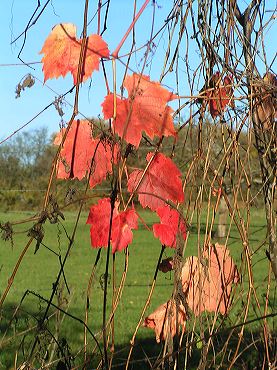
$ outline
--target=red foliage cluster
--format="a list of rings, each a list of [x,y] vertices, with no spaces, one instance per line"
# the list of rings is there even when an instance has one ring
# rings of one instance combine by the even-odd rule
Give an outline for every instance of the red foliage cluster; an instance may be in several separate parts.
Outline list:
[[[162,244],[175,249],[178,235],[185,239],[186,237],[186,226],[184,220],[180,216],[179,212],[177,210],[173,209],[168,206],[161,206],[156,211],[161,220],[160,224],[154,224],[153,227],[154,236],[160,239],[161,243]]]
[[[165,136],[176,136],[172,115],[173,109],[167,104],[178,97],[147,76],[135,74],[126,77],[123,84],[128,93],[128,98],[118,97],[111,93],[105,97],[102,107],[105,119],[112,119],[112,130],[121,138],[112,142],[99,136],[93,137],[93,124],[86,120],[78,120],[71,122],[70,126],[61,130],[55,138],[55,144],[61,146],[57,166],[57,177],[64,179],[81,178],[88,177],[91,188],[100,183],[114,170],[114,166],[124,163],[121,153],[121,146],[126,142],[138,148],[144,133],[151,139],[157,138],[161,139]],[[227,248],[217,244],[208,247],[199,258],[188,257],[182,269],[182,285],[186,306],[171,299],[146,318],[144,325],[155,330],[157,342],[166,338],[167,334],[175,335],[179,326],[185,327],[188,306],[196,316],[206,310],[226,314],[230,306],[232,285],[238,281],[237,270]],[[147,163],[145,169],[134,169],[127,179],[129,197],[128,205],[133,196],[138,195],[138,200],[143,208],[148,207],[159,216],[160,222],[153,225],[154,236],[160,239],[162,244],[171,248],[176,248],[177,240],[186,238],[186,224],[176,207],[185,200],[180,171],[174,162],[163,154],[158,152],[149,152],[146,157]],[[111,243],[113,253],[124,250],[133,240],[133,229],[138,229],[138,216],[134,208],[126,207],[116,200],[111,203],[111,198],[102,198],[90,208],[87,222],[90,226],[91,247],[96,248],[106,247]],[[70,23],[55,26],[45,42],[41,51],[45,55],[42,59],[45,80],[65,75],[70,71],[76,85],[79,66],[82,40],[76,38],[76,27]],[[234,107],[232,77],[225,76],[222,83],[219,71],[212,76],[209,87],[205,92],[212,117],[222,115],[227,105]],[[81,83],[90,77],[93,71],[98,69],[100,57],[109,57],[109,51],[106,42],[98,35],[91,35],[86,40],[81,78]],[[166,272],[174,268],[173,259],[168,258],[161,263],[160,270]]]

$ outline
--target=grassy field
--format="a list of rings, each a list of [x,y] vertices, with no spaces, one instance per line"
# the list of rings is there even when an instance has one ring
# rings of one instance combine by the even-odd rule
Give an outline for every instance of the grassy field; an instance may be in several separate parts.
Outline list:
[[[30,349],[35,335],[35,325],[42,318],[46,305],[44,301],[29,293],[25,297],[15,317],[8,327],[9,322],[27,289],[40,295],[46,299],[50,297],[53,284],[60,268],[59,255],[63,258],[69,242],[65,234],[71,235],[77,216],[73,213],[67,213],[64,224],[46,224],[44,230],[45,236],[39,250],[34,255],[35,243],[31,245],[23,260],[1,311],[0,332],[0,369],[14,368],[14,362],[17,355],[18,364]],[[124,363],[129,347],[129,343],[148,294],[161,248],[158,240],[147,230],[142,225],[135,231],[133,244],[129,248],[129,266],[126,282],[121,301],[115,316],[115,364]],[[84,320],[86,301],[86,289],[97,252],[90,247],[89,226],[85,224],[87,213],[81,216],[74,244],[64,271],[65,279],[61,279],[61,283],[54,301],[70,314]],[[254,284],[261,307],[260,311],[255,300],[251,297],[249,319],[259,317],[264,308],[268,271],[268,261],[265,255],[266,246],[261,246],[266,236],[265,222],[262,210],[253,210],[249,233],[250,248],[253,253],[252,260]],[[50,310],[47,330],[42,330],[39,334],[39,353],[45,355],[52,333],[59,337],[59,344],[65,353],[71,353],[75,358],[73,362],[77,369],[82,360],[83,328],[81,323],[59,312],[53,306]],[[222,344],[228,334],[228,327],[236,323],[239,316],[243,312],[248,290],[248,275],[243,269],[244,263],[243,247],[237,230],[233,226],[227,243],[238,266],[242,266],[243,279],[237,290],[232,311],[225,324],[226,329],[222,328],[215,340]],[[27,231],[33,223],[25,224],[14,226],[13,242],[0,240],[0,292],[3,293],[13,269],[28,240]],[[89,327],[95,335],[101,331],[103,293],[102,286],[107,251],[103,250],[98,264],[90,298]],[[142,327],[139,331],[134,352],[132,369],[150,368],[147,358],[156,357],[162,347],[155,343],[154,334],[151,330]],[[148,310],[148,314],[159,305],[169,299],[173,285],[173,275],[159,273],[156,288]],[[202,243],[205,230],[205,214],[204,212],[199,231],[194,221],[191,226],[185,255],[197,254],[198,237]],[[262,326],[261,319],[247,327],[242,345],[246,348],[254,334],[260,336]],[[32,216],[32,213],[0,213],[1,223],[8,221],[13,222]],[[125,253],[117,253],[115,261],[118,284],[125,261]],[[156,220],[152,214],[142,211],[140,213],[149,226]],[[191,360],[191,369],[197,364],[200,349],[195,348]],[[276,311],[273,287],[270,296],[269,313]],[[253,346],[241,356],[246,362],[255,359],[251,354]],[[112,284],[109,284],[108,313],[111,309],[111,298]],[[96,343],[89,336],[90,351]],[[165,256],[173,256],[173,250],[167,249]],[[273,320],[269,320],[269,325],[273,329]],[[100,342],[100,335],[96,335]]]

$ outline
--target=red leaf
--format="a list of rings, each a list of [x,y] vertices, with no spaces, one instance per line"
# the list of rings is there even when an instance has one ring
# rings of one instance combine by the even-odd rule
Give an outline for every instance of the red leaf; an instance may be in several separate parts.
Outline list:
[[[138,229],[138,217],[134,209],[130,209],[119,214],[114,218],[112,229],[112,253],[125,249],[128,245],[132,243],[133,235],[131,229]]]
[[[196,316],[197,315],[204,311],[218,311],[223,314],[227,313],[231,303],[231,292],[233,283],[237,283],[239,279],[238,272],[227,248],[218,244],[214,245],[210,245],[203,255],[201,261],[196,257],[189,257],[186,262],[182,270],[182,280],[183,290],[187,298],[187,303]]]
[[[90,229],[91,243],[92,248],[107,247],[108,243],[109,228],[110,226],[111,209],[110,198],[104,198],[99,200],[97,204],[91,207],[88,218],[86,223],[92,225]],[[118,215],[118,206],[116,202],[113,214],[113,218]]]
[[[178,233],[181,234],[184,239],[186,238],[186,226],[178,211],[169,207],[168,205],[160,207],[155,210],[160,218],[160,224],[154,224],[153,227],[154,236],[160,239],[161,243],[162,244],[172,248],[176,248],[176,238]]]
[[[223,80],[223,84],[222,86],[220,74],[221,73],[217,72],[211,78],[209,86],[212,90],[206,91],[206,95],[210,98],[209,101],[209,109],[212,117],[214,118],[217,116],[222,114],[228,105],[234,108],[233,91],[232,84],[233,86],[233,81],[232,76],[225,76]]]
[[[92,188],[103,181],[106,177],[108,173],[111,174],[112,170],[113,164],[117,164],[118,158],[119,149],[117,144],[114,145],[107,140],[96,138],[93,145],[94,152],[93,150],[93,162],[91,175],[90,180],[90,187]]]
[[[99,199],[97,204],[91,207],[87,221],[87,224],[92,224],[90,231],[91,241],[91,245],[93,248],[108,247],[108,238],[110,226],[111,208],[110,198]],[[138,225],[137,221],[138,217],[134,209],[127,210],[120,213],[118,211],[118,205],[116,202],[113,214],[111,238],[112,248],[112,253],[125,249],[128,245],[132,243],[133,235],[131,229],[137,229]]]
[[[44,75],[44,81],[50,78],[57,78],[61,76],[65,76],[69,71],[72,74],[75,85],[77,80],[78,67],[81,49],[82,39],[76,38],[76,26],[70,23],[56,25],[52,30],[50,34],[46,39],[40,54],[44,54],[44,57],[42,58]],[[89,78],[94,70],[98,70],[100,58],[109,56],[109,51],[106,43],[101,36],[95,34],[88,36],[85,49],[85,60],[82,72],[81,82],[83,82]]]
[[[98,138],[94,139],[92,136],[92,125],[89,121],[83,120],[78,120],[73,122],[60,153],[60,157],[57,166],[57,177],[62,179],[77,178],[80,180],[89,174],[91,166],[92,164],[92,168],[90,180],[90,186],[93,187],[97,184],[101,183],[106,177],[107,173],[112,173],[112,164],[117,162],[117,156],[118,150],[116,146],[112,147],[110,143]],[[54,144],[58,145],[60,144],[65,131],[63,128],[55,137]]]
[[[185,307],[181,304],[178,305],[178,308],[176,307],[176,303],[172,300],[169,301],[160,306],[151,314],[145,318],[143,326],[150,328],[155,330],[156,337],[156,341],[159,343],[161,340],[165,340],[169,333],[174,337],[176,333],[176,324],[177,310],[178,310],[178,326],[184,326],[186,322],[186,314]]]
[[[88,172],[91,164],[91,160],[94,152],[94,140],[92,136],[92,126],[90,122],[86,120],[78,120],[73,122],[67,136],[63,146],[60,153],[60,159],[58,163],[57,172],[57,177],[66,179],[71,178],[77,178],[81,180]],[[65,129],[61,129],[61,131],[57,135],[54,141],[54,144],[59,145],[65,132]]]
[[[170,101],[177,98],[177,96],[165,89],[157,82],[151,82],[148,76],[140,75],[135,73],[131,76],[127,76],[124,82],[124,86],[128,92],[128,99],[124,99],[116,98],[116,117],[113,121],[113,126],[117,134],[126,141],[137,147],[139,146],[142,136],[143,131],[152,139],[156,136],[161,138],[163,136],[176,136],[172,115],[173,109],[166,105]],[[105,119],[113,118],[114,110],[114,96],[110,93],[105,99],[102,105]]]
[[[128,181],[128,191],[133,192],[136,188],[137,184],[140,184],[136,192],[139,194],[138,199],[143,208],[148,207],[152,210],[155,210],[159,207],[165,205],[165,201],[170,200],[175,203],[179,202],[180,203],[184,201],[184,195],[182,187],[181,173],[172,160],[161,153],[157,153],[143,177],[143,170],[137,169],[132,172]],[[153,156],[153,153],[148,153],[146,159],[149,162]],[[141,194],[145,192],[146,194]]]

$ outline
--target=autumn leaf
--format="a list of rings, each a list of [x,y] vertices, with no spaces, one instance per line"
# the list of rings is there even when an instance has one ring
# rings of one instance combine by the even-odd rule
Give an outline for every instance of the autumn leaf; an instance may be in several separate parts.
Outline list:
[[[91,169],[90,184],[91,188],[105,180],[107,173],[112,173],[112,165],[117,162],[117,157],[118,151],[117,146],[112,146],[110,142],[99,138],[93,138],[92,133],[92,124],[86,120],[78,120],[73,121],[62,148],[60,154],[57,164],[57,178],[68,179],[78,178],[80,180],[89,175]],[[60,145],[65,129],[61,129],[54,141],[54,145]]]
[[[93,248],[108,247],[108,239],[110,226],[111,210],[110,198],[104,198],[99,200],[97,204],[91,207],[87,221],[87,224],[91,225],[90,231],[91,241],[91,245]],[[133,236],[132,229],[138,229],[138,217],[134,209],[129,209],[120,213],[118,210],[118,203],[115,203],[113,214],[111,235],[112,253],[125,249],[128,245],[132,243]]]
[[[111,237],[112,245],[112,253],[125,249],[128,245],[132,243],[133,236],[132,229],[138,229],[138,217],[134,209],[130,209],[120,213],[114,218],[112,230],[112,239]]]
[[[186,226],[178,211],[169,207],[168,205],[160,207],[156,211],[160,219],[160,224],[154,224],[153,227],[154,236],[160,239],[161,243],[162,244],[172,248],[176,248],[177,234],[181,235],[185,240],[186,236]]]
[[[204,87],[200,92],[204,94],[209,98],[208,103],[209,110],[212,117],[214,118],[220,115],[222,115],[228,104],[231,108],[235,107],[234,103],[233,94],[233,78],[229,75],[224,77],[222,85],[221,75],[217,71],[211,78],[209,82],[207,87]],[[202,97],[198,101],[203,102]]]
[[[196,316],[200,314],[204,311],[216,312],[217,311],[223,314],[227,313],[231,303],[231,295],[232,285],[240,280],[237,269],[230,254],[228,249],[224,246],[217,244],[211,245],[205,250],[200,260],[194,256],[188,258],[185,263],[182,269],[182,284],[184,293],[186,297],[187,303]]]
[[[158,344],[161,340],[165,340],[169,333],[173,338],[175,335],[177,330],[177,326],[184,327],[186,320],[186,314],[185,307],[180,303],[177,308],[175,301],[171,300],[165,303],[160,306],[151,314],[145,318],[143,325],[144,326],[155,330],[156,340]],[[178,316],[178,325],[176,319]]]
[[[184,307],[181,303],[178,308],[178,324],[184,327],[186,320],[186,309],[187,305],[191,309],[195,316],[199,316],[203,311],[218,312],[225,315],[229,310],[231,303],[231,294],[233,285],[239,282],[239,275],[233,260],[230,255],[229,250],[224,246],[217,243],[214,245],[209,245],[200,258],[193,256],[187,258],[181,272],[181,279],[183,294],[183,298],[186,303]],[[174,301],[170,300],[157,308],[152,314],[145,318],[144,326],[154,329],[156,334],[156,341],[164,340],[169,332],[173,337],[176,333],[176,305]],[[165,272],[173,270],[173,262],[172,258],[167,258],[160,263],[159,270]]]
[[[102,104],[103,111],[105,119],[114,118],[113,122],[113,126],[116,133],[127,142],[138,148],[144,131],[152,140],[156,136],[160,138],[163,136],[176,136],[176,132],[174,127],[172,115],[173,109],[167,105],[168,102],[178,97],[164,88],[157,82],[150,81],[149,76],[139,75],[135,73],[131,76],[126,76],[123,86],[128,90],[128,99],[120,98],[116,97],[115,102],[113,93],[107,96]],[[116,118],[113,117],[114,111],[114,103],[116,104]]]
[[[112,174],[113,165],[117,164],[118,160],[119,149],[117,144],[114,144],[107,139],[101,138],[96,138],[92,146],[94,150],[93,154],[93,158],[91,174],[89,182],[91,189],[106,179],[107,174]]]
[[[51,78],[57,78],[65,75],[70,72],[73,76],[74,84],[77,84],[77,77],[79,61],[81,49],[82,39],[76,38],[76,26],[70,23],[56,25],[52,30],[50,34],[45,41],[40,54],[44,54],[42,59],[44,75],[44,81]],[[81,74],[81,82],[83,82],[91,76],[92,72],[99,69],[99,62],[100,58],[109,57],[109,51],[106,43],[101,36],[95,34],[89,36],[87,39],[85,49],[84,63]]]
[[[148,168],[145,174],[143,175],[144,170],[137,169],[132,172],[128,181],[128,191],[132,192],[138,187],[136,191],[139,195],[138,196],[139,201],[143,208],[148,207],[152,210],[157,210],[157,208],[165,205],[165,201],[171,200],[174,203],[182,203],[184,200],[184,195],[182,187],[181,173],[172,160],[161,153],[157,153]],[[146,156],[147,163],[151,160],[154,154],[150,152]]]

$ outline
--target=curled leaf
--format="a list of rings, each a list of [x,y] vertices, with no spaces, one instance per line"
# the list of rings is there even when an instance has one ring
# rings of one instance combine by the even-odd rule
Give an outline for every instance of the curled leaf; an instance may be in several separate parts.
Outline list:
[[[263,78],[261,82],[261,86],[257,88],[258,96],[256,103],[256,108],[257,114],[261,124],[262,128],[267,130],[273,127],[274,119],[277,119],[277,95],[276,91],[277,85],[277,80],[276,75],[269,72],[267,72]]]
[[[168,257],[170,258],[163,259],[159,266],[159,270],[163,272],[164,273],[166,273],[172,270],[173,270],[173,259],[172,257]]]
[[[210,113],[213,118],[223,114],[227,106],[228,105],[234,109],[233,90],[233,80],[232,76],[228,75],[223,78],[223,85],[222,82],[220,72],[216,72],[211,78],[208,84],[209,85],[200,91],[205,94],[209,98],[208,105]],[[199,101],[203,101],[202,97]]]
[[[186,314],[185,307],[181,304],[176,305],[176,304],[173,300],[169,300],[169,301],[163,304],[156,309],[153,313],[146,317],[142,326],[154,329],[157,343],[158,343],[162,340],[165,340],[169,333],[173,338],[175,335],[178,327],[184,327],[186,320]]]
[[[15,90],[16,96],[16,98],[19,98],[21,96],[21,92],[25,90],[26,87],[30,88],[35,84],[35,80],[31,74],[29,74],[24,78],[23,82],[20,82],[16,87],[16,92]]]

